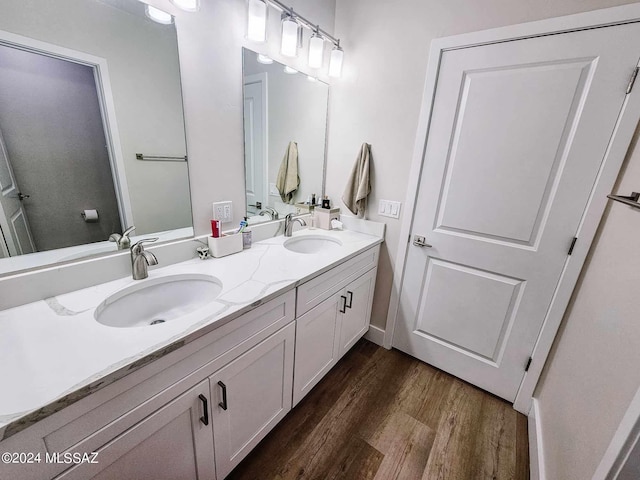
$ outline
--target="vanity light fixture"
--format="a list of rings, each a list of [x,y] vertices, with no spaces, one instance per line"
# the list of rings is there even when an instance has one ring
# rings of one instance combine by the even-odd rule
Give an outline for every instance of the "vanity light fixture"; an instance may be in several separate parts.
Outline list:
[[[341,76],[343,60],[344,53],[338,42],[334,48],[331,52],[329,66],[329,76],[335,78]]]
[[[150,5],[145,4],[145,13],[147,17],[156,22],[161,24],[168,25],[173,23],[173,16],[166,12]]]
[[[297,74],[298,72],[297,70],[291,67],[285,65],[284,70],[285,73],[290,74]]]
[[[314,69],[321,68],[323,63],[324,49],[324,39],[319,35],[318,28],[320,27],[316,27],[316,29],[312,35],[309,41],[309,45],[308,62],[309,67]]]
[[[280,53],[286,57],[297,57],[299,48],[302,47],[302,27],[313,32],[310,38],[308,52],[308,64],[310,68],[319,69],[324,65],[324,41],[330,42],[335,46],[330,55],[329,70],[329,75],[338,78],[341,74],[344,54],[340,44],[340,40],[321,29],[319,25],[312,23],[279,0],[247,0],[248,11],[247,26],[247,39],[262,42],[266,41],[266,26],[269,6],[281,12],[282,28],[281,44]],[[255,36],[252,29],[256,30]]]
[[[267,33],[268,5],[264,0],[248,0],[247,38],[252,41],[262,43],[266,41]]]
[[[281,55],[288,57],[296,57],[298,53],[298,47],[300,32],[301,34],[300,26],[292,15],[287,13],[288,14],[283,14],[282,21]]]
[[[275,61],[268,56],[263,54],[262,54],[257,54],[257,61],[262,64],[271,64]]]
[[[172,4],[181,9],[188,12],[197,12],[200,7],[200,0],[170,0]]]

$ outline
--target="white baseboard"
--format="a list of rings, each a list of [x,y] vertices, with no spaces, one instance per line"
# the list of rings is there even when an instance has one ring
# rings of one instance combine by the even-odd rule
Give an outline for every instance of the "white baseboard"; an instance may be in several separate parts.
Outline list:
[[[543,441],[540,418],[539,407],[537,399],[532,398],[532,406],[528,418],[529,458],[530,456],[530,480],[546,480],[546,476],[544,466],[544,458]]]
[[[385,331],[382,329],[373,325],[370,325],[368,332],[363,336],[368,340],[380,346],[384,345],[383,344]]]

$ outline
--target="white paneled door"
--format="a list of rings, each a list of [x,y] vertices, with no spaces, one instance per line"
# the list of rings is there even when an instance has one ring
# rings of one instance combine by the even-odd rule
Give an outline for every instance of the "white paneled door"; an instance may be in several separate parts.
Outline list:
[[[640,23],[626,24],[444,51],[441,57],[403,281],[393,346],[513,402],[567,258],[622,106],[630,77],[640,56]],[[424,237],[424,247],[414,242],[415,236]]]

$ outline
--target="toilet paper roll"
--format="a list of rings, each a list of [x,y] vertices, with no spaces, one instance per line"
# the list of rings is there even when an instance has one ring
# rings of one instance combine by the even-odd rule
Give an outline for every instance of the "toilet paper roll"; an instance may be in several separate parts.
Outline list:
[[[90,223],[95,223],[99,222],[99,218],[97,210],[93,209],[85,209],[81,214],[85,222]]]

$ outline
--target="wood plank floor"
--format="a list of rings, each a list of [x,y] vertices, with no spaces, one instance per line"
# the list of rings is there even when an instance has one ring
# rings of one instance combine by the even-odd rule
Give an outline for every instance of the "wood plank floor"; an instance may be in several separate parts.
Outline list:
[[[227,478],[234,479],[280,480],[297,479],[365,479],[388,480],[394,479],[453,480],[481,479],[502,480],[525,480],[529,478],[527,419],[504,401],[396,350],[388,351],[362,339],[307,396],[285,418]]]

